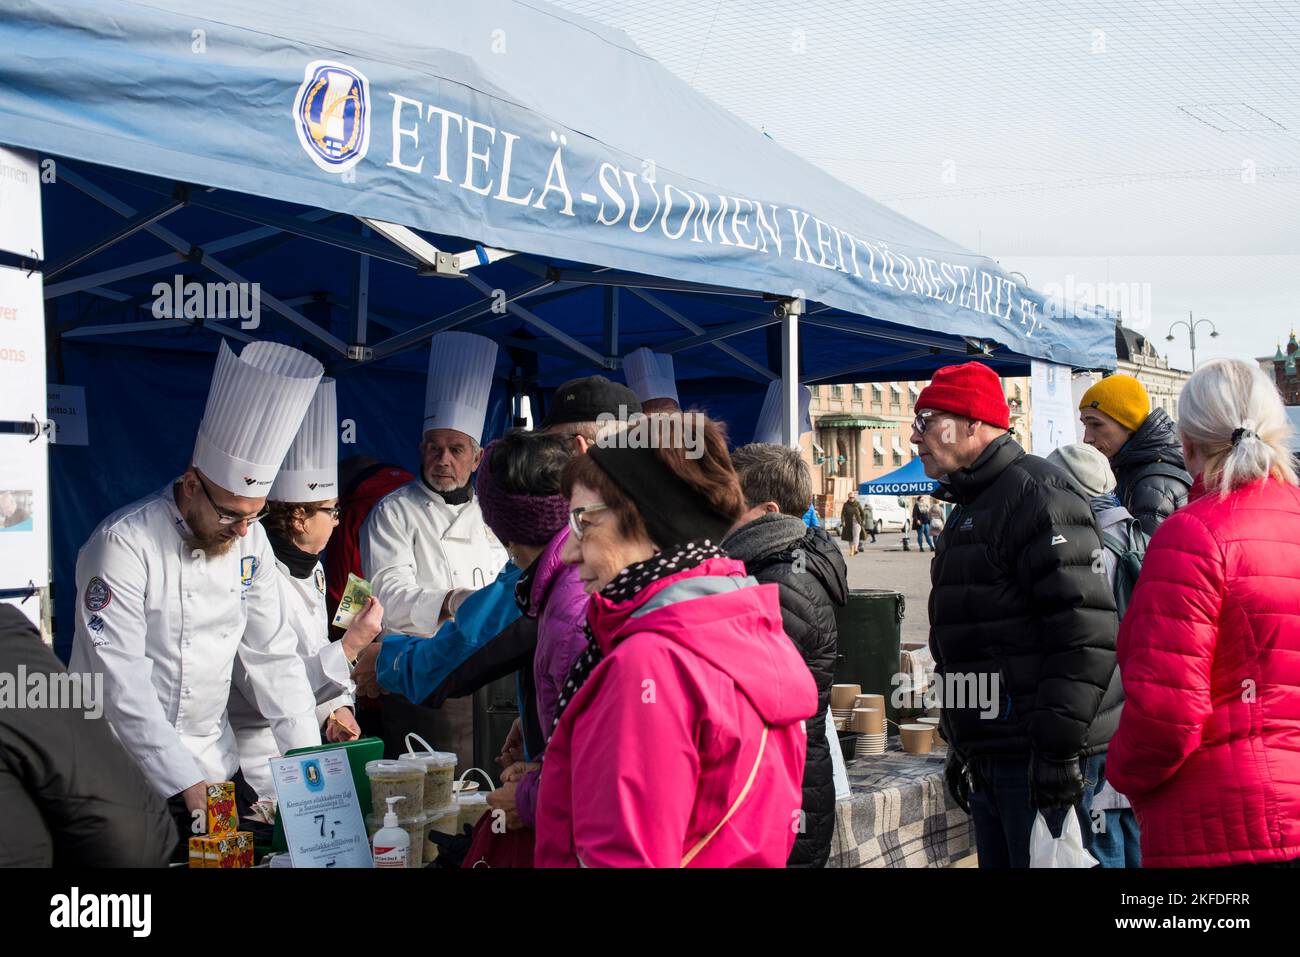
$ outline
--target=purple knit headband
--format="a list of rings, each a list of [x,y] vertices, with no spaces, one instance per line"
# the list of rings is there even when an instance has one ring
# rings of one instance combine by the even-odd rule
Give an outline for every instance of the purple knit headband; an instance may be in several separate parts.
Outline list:
[[[568,523],[569,500],[562,495],[530,495],[508,491],[497,484],[492,475],[489,463],[498,441],[494,441],[483,449],[476,479],[476,490],[485,523],[501,542],[537,546],[546,544]]]

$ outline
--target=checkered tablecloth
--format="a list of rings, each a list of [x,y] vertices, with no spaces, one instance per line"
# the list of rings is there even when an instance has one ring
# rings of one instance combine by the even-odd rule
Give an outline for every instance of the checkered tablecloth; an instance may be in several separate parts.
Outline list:
[[[974,852],[974,835],[969,816],[954,804],[947,792],[943,772],[946,748],[927,755],[902,753],[897,737],[889,739],[889,750],[883,755],[859,758],[849,762],[847,769],[851,790],[851,797],[837,802],[835,831],[829,862],[830,867],[943,867]]]

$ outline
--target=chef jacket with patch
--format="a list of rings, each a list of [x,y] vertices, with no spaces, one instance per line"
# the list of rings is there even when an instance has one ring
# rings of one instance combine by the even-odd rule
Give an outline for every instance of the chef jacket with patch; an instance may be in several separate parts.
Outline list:
[[[418,478],[380,499],[369,515],[361,533],[361,558],[363,571],[384,608],[384,631],[431,638],[439,628],[439,614],[448,591],[458,588],[480,589],[492,581],[509,558],[504,548],[486,526],[476,498],[459,505],[449,505]]]
[[[306,578],[294,578],[286,565],[276,559],[276,578],[282,602],[297,640],[297,653],[304,663],[317,703],[315,711],[317,726],[321,726],[336,709],[354,705],[354,689],[342,642],[331,642],[326,611],[326,587],[324,570],[319,562]],[[268,719],[258,709],[253,685],[241,661],[236,658],[232,688],[228,704],[229,719],[237,738],[240,762],[246,781],[265,799],[275,799],[276,795],[269,764],[270,759],[281,755]]]
[[[77,557],[75,635],[69,671],[103,673],[106,718],[160,795],[171,796],[201,781],[228,781],[240,767],[237,742],[226,715],[235,657],[244,665],[257,701],[282,750],[321,744],[312,690],[278,586],[274,555],[264,530],[256,523],[221,556],[209,557],[185,544],[190,531],[178,509],[171,485],[112,514],[98,526]]]

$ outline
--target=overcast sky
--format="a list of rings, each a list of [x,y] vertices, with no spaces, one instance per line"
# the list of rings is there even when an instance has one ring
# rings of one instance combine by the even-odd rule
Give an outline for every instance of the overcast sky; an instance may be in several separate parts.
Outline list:
[[[1185,328],[1172,345],[1164,340],[1171,322],[1211,319],[1221,336],[1198,329],[1198,362],[1215,355],[1267,355],[1300,321],[1300,0],[1132,2],[1128,0],[890,0],[788,0],[557,0],[559,5],[626,31],[643,49],[725,107],[864,193],[1021,273],[1038,289],[1093,287],[1093,301],[1120,309],[1181,367],[1191,368]]]

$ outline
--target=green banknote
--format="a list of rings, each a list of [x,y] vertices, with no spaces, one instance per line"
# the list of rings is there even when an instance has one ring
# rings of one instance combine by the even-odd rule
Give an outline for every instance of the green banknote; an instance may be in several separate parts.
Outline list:
[[[361,612],[372,593],[372,588],[369,582],[355,575],[350,573],[347,584],[332,622],[334,626],[346,629],[351,623],[357,614]]]

